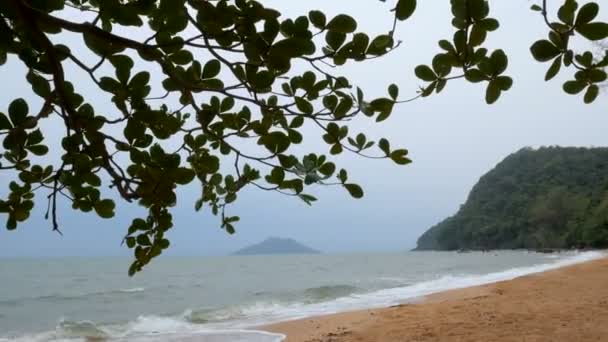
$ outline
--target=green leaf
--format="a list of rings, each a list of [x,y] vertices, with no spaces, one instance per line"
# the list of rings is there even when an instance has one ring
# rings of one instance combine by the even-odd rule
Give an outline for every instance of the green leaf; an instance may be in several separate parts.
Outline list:
[[[412,16],[416,9],[417,4],[417,0],[399,0],[396,7],[396,15],[397,19],[403,21],[408,19]]]
[[[576,10],[578,6],[577,2],[573,0],[566,0],[563,5],[559,8],[558,12],[558,16],[559,18],[563,23],[571,25],[574,21],[574,17]]]
[[[393,100],[397,100],[399,93],[399,89],[397,85],[393,84],[391,84],[388,89],[389,94]]]
[[[486,39],[487,35],[487,31],[480,25],[479,24],[475,24],[472,28],[470,33],[469,40],[469,44],[472,46],[478,46],[483,44]]]
[[[357,27],[357,23],[354,18],[348,15],[341,14],[336,16],[327,24],[326,28],[327,30],[346,34],[351,33],[355,31]]]
[[[326,34],[325,39],[326,43],[334,50],[337,51],[342,45],[345,42],[346,38],[346,34],[344,33],[332,31],[328,31]]]
[[[127,237],[125,240],[126,244],[128,248],[132,248],[135,247],[136,243],[136,241],[135,237]]]
[[[193,61],[193,56],[191,52],[187,50],[181,50],[171,55],[171,61],[179,65],[184,65],[188,64]]]
[[[289,147],[291,143],[289,137],[282,132],[276,131],[263,136],[259,139],[259,143],[263,144],[271,153],[276,154],[282,153],[286,151]]]
[[[561,56],[557,58],[556,58],[549,69],[548,70],[545,76],[545,81],[548,81],[552,79],[558,74],[561,69],[562,64],[562,60]]]
[[[295,99],[296,107],[302,112],[306,114],[312,114],[314,110],[312,104],[308,101],[301,97],[295,97]]]
[[[100,217],[105,218],[112,218],[114,215],[115,204],[113,200],[108,199],[104,199],[95,203],[94,208],[96,212]]]
[[[9,116],[14,126],[18,126],[25,122],[27,114],[28,114],[29,110],[28,106],[25,100],[21,98],[18,98],[10,103],[8,111],[9,111]]]
[[[186,168],[177,168],[174,172],[173,176],[176,183],[184,185],[189,183],[193,180],[195,176],[195,172],[193,170]]]
[[[115,68],[115,72],[118,80],[122,83],[127,83],[130,77],[130,72],[134,64],[133,60],[129,57],[125,55],[116,55],[109,58],[110,61]]]
[[[500,96],[501,92],[501,88],[499,84],[496,80],[492,80],[494,81],[490,81],[487,87],[486,92],[486,100],[487,104],[492,104],[496,102]]]
[[[396,150],[392,152],[391,151],[390,158],[397,164],[402,165],[406,165],[412,162],[411,161],[410,159],[406,157],[408,155],[408,151],[404,149],[400,149],[402,150]]]
[[[505,76],[499,76],[493,81],[496,82],[498,87],[503,91],[509,91],[513,84],[513,81],[511,77]]]
[[[352,108],[353,104],[353,102],[352,98],[348,97],[344,97],[339,103],[335,109],[334,114],[335,118],[340,119],[345,117]]]
[[[471,17],[476,20],[480,20],[486,17],[489,11],[489,8],[486,1],[484,0],[467,0],[468,4],[467,9]]]
[[[478,83],[487,80],[487,76],[479,70],[477,69],[468,69],[465,74],[465,78],[470,82],[474,83]]]
[[[136,240],[138,245],[145,246],[150,246],[151,244],[150,240],[147,234],[141,234],[137,236]]]
[[[311,10],[313,11],[310,11],[308,16],[310,21],[315,27],[320,29],[324,29],[326,24],[326,17],[324,13],[320,11],[316,10]]]
[[[170,244],[170,241],[166,239],[160,239],[162,240],[158,241],[158,245],[161,249],[165,249],[169,248]]]
[[[221,62],[215,59],[211,59],[213,60],[208,61],[203,68],[202,77],[202,78],[207,79],[216,77],[219,73],[221,68]]]
[[[498,20],[491,18],[486,18],[476,23],[486,31],[493,31],[497,30],[500,26]]]
[[[38,156],[41,156],[47,154],[49,149],[48,148],[47,146],[43,145],[35,145],[31,146],[26,146],[26,149]]]
[[[390,144],[388,140],[384,138],[382,138],[381,140],[380,138],[378,145],[380,149],[384,152],[386,156],[390,156]]]
[[[592,2],[590,2],[581,7],[579,11],[575,22],[575,26],[579,26],[590,23],[592,20],[596,18],[599,12],[599,4]]]
[[[45,78],[37,74],[30,70],[26,77],[28,81],[32,86],[33,91],[39,96],[45,98],[51,93],[49,82]]]
[[[539,40],[532,45],[530,49],[534,58],[540,62],[546,62],[555,58],[561,53],[560,49],[547,40]]]
[[[389,49],[393,47],[394,43],[394,38],[390,35],[383,34],[378,36],[373,39],[368,48],[367,53],[368,54],[377,56],[386,53]]]
[[[235,230],[234,226],[231,224],[227,223],[225,226],[225,229],[227,233],[231,235],[235,234],[236,231]]]
[[[318,201],[316,200],[318,199],[313,196],[305,194],[300,194],[297,196],[307,204],[310,205],[312,205],[312,202]]]
[[[583,36],[588,39],[594,41],[602,40],[608,38],[608,23],[598,22],[594,22],[596,23],[591,23],[579,26],[576,27],[576,31]]]
[[[587,104],[589,104],[595,101],[599,93],[599,88],[597,85],[593,84],[588,87],[584,97],[584,102]]]
[[[105,91],[112,93],[117,93],[119,90],[121,86],[119,82],[109,77],[100,77],[100,88]]]
[[[17,226],[17,222],[13,215],[10,215],[7,220],[6,226],[7,228],[7,230],[15,230]]]
[[[357,184],[349,183],[350,184],[345,184],[343,185],[347,190],[353,198],[361,199],[364,195],[362,188],[358,185]]]
[[[436,80],[437,76],[434,72],[429,66],[425,65],[420,65],[415,68],[415,73],[417,77],[425,81],[431,82]]]
[[[42,133],[39,128],[36,130],[28,134],[27,143],[28,146],[35,145],[36,145],[42,142],[44,138]]]
[[[142,71],[133,76],[129,83],[129,87],[136,89],[141,88],[148,84],[150,80],[150,73],[146,71]]]
[[[564,83],[563,88],[566,93],[573,95],[577,94],[581,92],[585,89],[587,85],[585,82],[576,80],[578,81],[568,81]]]
[[[490,59],[495,70],[495,74],[498,75],[502,74],[506,69],[508,65],[508,58],[504,51],[499,49],[499,50],[494,51],[490,57]]]
[[[4,113],[0,112],[0,130],[7,130],[12,128],[13,127],[11,123],[7,117]]]

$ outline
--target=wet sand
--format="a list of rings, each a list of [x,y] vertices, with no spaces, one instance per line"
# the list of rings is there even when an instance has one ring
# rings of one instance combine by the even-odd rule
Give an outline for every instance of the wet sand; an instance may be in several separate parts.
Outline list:
[[[439,293],[427,297],[418,304],[406,304],[388,308],[357,311],[285,322],[266,326],[259,329],[287,335],[287,342],[392,341],[418,342],[423,341],[537,342],[608,341],[608,258],[602,259],[497,283]]]

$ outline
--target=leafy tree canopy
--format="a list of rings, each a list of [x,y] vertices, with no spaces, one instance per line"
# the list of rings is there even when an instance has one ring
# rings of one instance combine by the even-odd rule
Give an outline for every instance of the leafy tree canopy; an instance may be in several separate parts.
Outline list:
[[[220,217],[221,227],[231,234],[239,217],[229,215],[227,208],[246,185],[295,197],[310,204],[317,199],[306,192],[311,184],[343,186],[355,199],[363,196],[363,189],[349,179],[347,171],[334,164],[329,156],[314,153],[296,154],[293,147],[312,137],[301,134],[303,125],[317,127],[332,156],[346,151],[368,158],[390,159],[401,166],[410,163],[407,150],[392,147],[388,140],[373,141],[362,132],[351,132],[348,122],[363,116],[379,122],[387,119],[396,105],[441,92],[449,81],[462,80],[486,83],[486,101],[492,104],[514,83],[506,73],[509,59],[503,50],[490,51],[483,47],[489,33],[499,28],[499,21],[491,17],[488,0],[450,0],[454,36],[439,42],[440,51],[429,64],[416,67],[415,74],[423,83],[418,93],[404,99],[395,84],[388,85],[385,97],[367,98],[363,91],[331,67],[381,57],[398,47],[398,23],[412,18],[418,5],[416,0],[399,0],[390,4],[386,33],[374,37],[359,31],[356,19],[344,14],[329,17],[318,9],[296,18],[285,18],[277,9],[265,7],[261,2],[242,0],[4,0],[0,2],[0,66],[10,57],[17,58],[27,70],[26,80],[43,105],[35,109],[23,99],[8,100],[0,109],[0,134],[4,136],[1,169],[13,176],[8,197],[0,202],[0,211],[7,215],[7,229],[12,230],[30,217],[36,193],[48,199],[47,217],[52,221],[53,229],[59,231],[57,201],[68,200],[76,211],[93,212],[105,219],[115,216],[115,203],[101,187],[109,186],[126,202],[136,202],[148,210],[147,217],[134,219],[123,241],[136,255],[128,273],[134,274],[170,245],[164,234],[173,226],[170,209],[177,204],[176,188],[196,182],[202,191],[194,206],[197,211],[205,208]],[[545,1],[533,7],[548,24],[549,36],[531,46],[532,57],[541,62],[552,62],[546,79],[552,79],[564,66],[575,70],[574,79],[563,85],[566,92],[576,94],[584,92],[584,102],[593,102],[598,94],[597,84],[605,80],[608,57],[576,52],[569,46],[575,35],[593,41],[608,37],[608,24],[596,20],[600,5],[591,2],[579,7],[577,1],[565,0],[553,22]],[[67,64],[74,65],[112,99],[113,113],[102,113],[94,107],[91,94],[82,94],[65,71]],[[49,132],[43,122],[57,119],[65,128],[56,160],[38,157],[47,154]],[[85,45],[69,46],[55,42],[64,33],[79,36]],[[157,83],[149,70],[157,71],[163,78]],[[171,148],[169,141],[179,141],[179,148]]]

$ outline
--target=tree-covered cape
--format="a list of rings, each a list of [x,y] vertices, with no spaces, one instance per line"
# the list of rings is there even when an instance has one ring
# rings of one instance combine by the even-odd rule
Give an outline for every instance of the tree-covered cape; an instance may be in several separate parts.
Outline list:
[[[585,247],[602,248],[608,247],[608,148],[575,148],[545,147],[537,150],[525,148],[509,156],[479,180],[472,190],[466,202],[455,215],[434,226],[419,238],[417,250],[450,250],[469,249],[473,250],[504,249],[581,248]]]

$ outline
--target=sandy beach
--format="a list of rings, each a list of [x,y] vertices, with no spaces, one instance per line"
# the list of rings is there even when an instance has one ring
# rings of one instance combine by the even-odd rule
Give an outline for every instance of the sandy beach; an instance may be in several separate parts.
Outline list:
[[[608,341],[608,258],[597,260],[497,283],[439,293],[427,297],[417,304],[406,304],[388,308],[357,311],[285,322],[262,327],[261,330],[286,334],[288,342],[389,341],[497,341],[530,342],[545,341],[549,342],[562,341]]]

